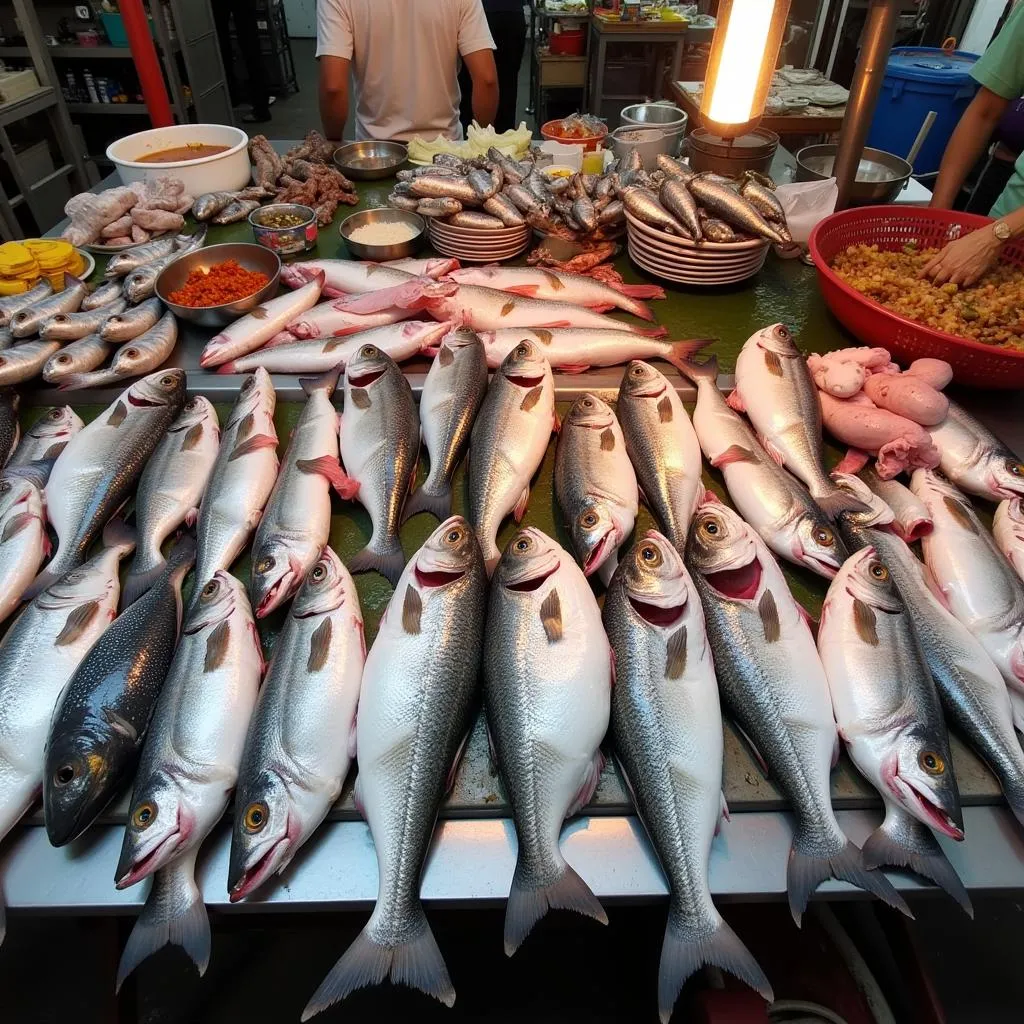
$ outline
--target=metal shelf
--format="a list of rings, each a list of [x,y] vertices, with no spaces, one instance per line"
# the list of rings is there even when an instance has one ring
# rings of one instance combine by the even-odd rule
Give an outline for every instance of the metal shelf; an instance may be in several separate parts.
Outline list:
[[[130,47],[102,46],[91,47],[74,44],[69,45],[48,46],[47,51],[51,57],[61,59],[115,59],[132,61],[134,59]],[[31,55],[28,47],[15,45],[11,46],[3,45],[0,49],[0,57],[21,58],[27,58]],[[171,47],[176,53],[179,47],[175,40]]]
[[[70,113],[77,114],[106,114],[137,115],[148,115],[148,109],[144,103],[99,103],[87,102],[85,103],[68,103],[67,107]]]
[[[6,125],[23,118],[47,109],[56,103],[56,95],[54,89],[48,86],[43,86],[31,93],[9,102],[0,104],[0,125]]]

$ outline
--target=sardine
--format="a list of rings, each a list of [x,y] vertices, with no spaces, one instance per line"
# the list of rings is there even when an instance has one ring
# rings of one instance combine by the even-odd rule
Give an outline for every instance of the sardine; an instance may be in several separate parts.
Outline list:
[[[716,501],[706,500],[697,511],[686,549],[686,562],[700,595],[720,690],[728,709],[772,773],[774,783],[788,799],[796,820],[786,875],[790,909],[798,926],[812,892],[826,879],[834,876],[872,893],[909,915],[909,910],[883,874],[866,870],[860,850],[842,833],[831,804],[829,773],[838,738],[825,675],[807,620],[790,593],[780,569],[761,539],[733,510]]]
[[[99,330],[108,318],[124,311],[127,307],[127,302],[123,297],[114,300],[108,305],[73,313],[58,313],[42,324],[38,332],[42,338],[48,340],[71,341],[80,339]]]
[[[374,842],[378,866],[378,897],[369,922],[317,989],[301,1016],[305,1021],[360,987],[379,984],[386,979],[418,989],[451,1007],[456,994],[419,899],[420,878],[447,780],[453,774],[470,726],[477,695],[488,587],[480,551],[472,532],[462,517],[452,517],[437,528],[411,560],[402,575],[365,664],[356,726],[359,767],[355,789]]]
[[[168,369],[131,384],[102,414],[73,436],[58,457],[46,486],[45,497],[48,518],[58,537],[58,547],[54,557],[34,583],[29,596],[41,591],[83,561],[88,549],[112,515],[124,503],[161,438],[181,410],[185,393],[185,372],[180,369]]]
[[[510,184],[515,184],[521,182],[525,176],[521,167],[518,162],[495,147],[490,147],[487,152],[487,158],[501,168],[506,183],[505,188]]]
[[[597,213],[592,199],[585,195],[572,200],[572,216],[585,232],[595,231],[598,223]]]
[[[246,189],[239,192],[223,191],[208,193],[196,197],[191,209],[194,217],[200,221],[206,221],[222,211],[232,203],[238,200],[259,199],[258,195],[250,194],[256,190]]]
[[[445,177],[429,175],[423,175],[410,182],[410,190],[412,194],[420,198],[436,199],[443,198],[454,199],[466,206],[479,206],[482,201],[467,177]]]
[[[32,288],[24,292],[8,296],[0,297],[0,328],[9,328],[11,320],[17,312],[32,306],[53,295],[53,289],[47,280],[42,280]]]
[[[486,213],[498,218],[506,227],[520,227],[525,225],[525,220],[514,202],[503,193],[498,193],[483,202],[483,209]]]
[[[170,358],[178,338],[178,320],[169,309],[154,327],[117,349],[109,368],[86,373],[70,374],[63,379],[60,390],[72,390],[115,383],[152,372],[162,365]]]
[[[989,430],[961,406],[951,400],[946,418],[941,425],[930,430],[933,442],[939,449],[941,457],[940,469],[960,490],[995,501],[1024,495],[1024,462]]]
[[[394,209],[402,210],[408,212],[416,212],[418,208],[420,200],[411,196],[401,194],[396,191],[389,193],[386,200],[387,206]]]
[[[211,217],[212,223],[216,225],[228,225],[246,219],[250,213],[261,205],[258,199],[235,199]]]
[[[352,573],[376,570],[396,585],[406,563],[399,534],[404,504],[411,490],[417,469],[420,434],[419,420],[410,384],[396,363],[373,345],[363,345],[346,366],[344,408],[340,429],[340,455],[348,478],[347,491],[362,504],[370,516],[372,531],[368,544],[347,563]]]
[[[847,556],[846,549],[827,517],[802,485],[767,455],[744,420],[727,405],[717,386],[718,360],[713,356],[702,365],[688,364],[683,371],[697,385],[697,401],[693,416],[693,425],[706,459],[723,474],[730,497],[741,515],[775,554],[827,578],[833,578]]]
[[[191,236],[183,234],[165,236],[115,254],[108,262],[105,272],[105,278],[123,277],[153,261],[160,260],[191,243]]]
[[[893,512],[893,529],[905,542],[912,543],[931,531],[933,524],[926,507],[907,487],[895,479],[883,480],[879,476],[871,460],[860,470],[859,475],[869,488],[885,502]]]
[[[662,531],[681,552],[686,541],[689,525],[698,503],[703,495],[701,449],[696,433],[677,392],[665,376],[649,364],[635,360],[628,365],[621,382],[617,408],[625,439],[625,445],[647,503],[662,527]]]
[[[278,441],[273,417],[276,405],[276,394],[267,370],[259,368],[243,381],[234,405],[221,431],[220,446],[200,505],[197,523],[197,554],[193,602],[203,586],[220,569],[229,570],[252,536],[277,478],[278,465],[277,448]]]
[[[531,480],[544,458],[551,432],[556,423],[553,379],[550,365],[537,345],[524,339],[509,354],[493,376],[471,431],[468,482],[468,520],[476,532],[489,574],[500,559],[497,536],[502,521],[511,512],[517,521],[521,520],[528,503]]]
[[[721,218],[731,225],[753,235],[766,238],[778,244],[784,244],[790,239],[777,226],[767,221],[749,201],[738,193],[730,186],[696,174],[686,185],[697,202],[711,213]]]
[[[468,168],[465,160],[455,154],[449,153],[438,153],[433,157],[432,164],[456,170],[463,175]]]
[[[767,220],[780,226],[780,232],[786,228],[786,217],[785,212],[774,191],[766,187],[758,181],[748,178],[740,187],[740,195],[744,198]]]
[[[683,983],[704,964],[717,965],[744,981],[770,1002],[774,994],[758,964],[715,907],[710,892],[708,865],[712,842],[723,811],[723,733],[716,678],[699,597],[679,554],[665,537],[651,530],[629,550],[612,580],[603,608],[603,621],[615,657],[616,673],[612,694],[611,723],[616,756],[670,885],[669,915],[661,954],[658,991],[661,1020],[667,1023]]]
[[[155,326],[163,313],[163,304],[159,298],[153,297],[139,304],[109,318],[100,328],[100,337],[105,341],[118,344],[132,340]]]
[[[357,590],[347,570],[331,547],[325,547],[294,599],[275,644],[273,657],[249,726],[239,772],[227,883],[231,902],[241,900],[262,885],[272,874],[281,873],[323,820],[338,797],[353,759],[357,708],[365,655],[362,617]]]
[[[438,197],[434,198],[419,199],[415,210],[419,215],[429,217],[448,217],[461,212],[464,204],[459,200],[451,197]]]
[[[0,386],[7,386],[31,380],[40,374],[50,357],[60,349],[61,343],[55,340],[32,339],[13,346],[0,352]]]
[[[503,193],[522,214],[541,211],[544,204],[529,188],[521,184],[506,185]]]
[[[219,437],[218,417],[212,404],[205,397],[197,396],[188,401],[180,414],[161,439],[140,478],[135,499],[134,516],[138,536],[136,551],[124,584],[124,606],[131,604],[149,588],[162,572],[166,563],[161,550],[164,541],[183,524],[191,526],[196,520],[201,499],[218,453]]]
[[[70,406],[52,408],[24,433],[21,440],[7,464],[9,468],[25,466],[42,461],[55,460],[71,438],[83,428],[84,423]]]
[[[176,645],[181,613],[181,585],[194,560],[194,542],[186,535],[169,556],[167,568],[152,589],[120,615],[99,638],[74,672],[55,708],[47,737],[43,791],[44,820],[51,845],[64,846],[83,833],[132,775]]]
[[[14,339],[26,338],[39,332],[44,324],[58,314],[77,312],[89,291],[83,280],[65,272],[64,279],[64,289],[15,312],[10,320],[10,329]]]
[[[461,227],[479,230],[496,231],[504,229],[504,223],[500,218],[475,210],[467,210],[456,213],[449,219],[448,223]]]
[[[11,388],[2,388],[0,392],[0,466],[6,465],[18,447],[20,436],[20,425],[19,418],[20,396],[18,392]]]
[[[47,533],[42,493],[43,481],[28,476],[11,474],[0,479],[0,580],[4,581],[0,594],[0,622],[4,621],[20,604],[22,595],[32,582],[50,549]]]
[[[659,194],[660,202],[686,229],[690,237],[698,243],[704,239],[696,201],[683,181],[670,177],[661,185]]]
[[[42,370],[42,379],[53,384],[62,384],[74,375],[87,373],[102,365],[111,349],[110,345],[101,338],[99,334],[93,333],[64,346],[48,359]]]
[[[586,393],[575,401],[559,432],[554,465],[554,489],[579,563],[588,577],[596,571],[606,584],[617,566],[617,550],[633,529],[639,501],[636,477],[625,446],[622,430],[611,408],[594,394]]]
[[[282,282],[292,288],[298,288],[323,274],[324,281],[321,293],[323,297],[335,297],[351,293],[363,293],[395,286],[412,280],[415,275],[401,270],[375,263],[343,259],[318,259],[293,263],[282,266],[281,277]]]
[[[695,173],[689,166],[665,153],[657,154],[656,161],[657,168],[663,172],[667,178],[678,180],[685,183],[691,179]]]
[[[242,584],[222,570],[202,588],[199,602],[182,627],[182,635],[155,708],[139,762],[120,856],[115,872],[115,886],[121,891],[153,874],[153,884],[123,952],[118,968],[116,991],[138,965],[169,942],[183,947],[202,976],[209,962],[211,938],[206,911],[195,878],[195,863],[201,844],[222,816],[237,778],[248,723],[256,702],[263,665],[260,642]]]
[[[453,168],[435,164],[424,166],[419,166],[398,171],[395,178],[400,182],[409,182],[418,177],[429,175],[444,177],[456,177],[460,176],[459,171]]]
[[[499,165],[495,164],[493,171],[481,168],[474,168],[469,171],[467,179],[478,200],[482,202],[494,196],[503,185],[504,177]]]
[[[627,212],[648,225],[681,237],[690,237],[689,233],[684,225],[662,205],[657,196],[652,192],[637,186],[629,186],[622,190],[620,198]]]
[[[736,363],[736,390],[730,398],[730,404],[739,411],[745,411],[770,455],[805,484],[813,497],[829,517],[834,519],[843,511],[864,511],[863,504],[836,486],[825,473],[820,409],[816,387],[811,378],[805,361],[788,329],[783,324],[775,324],[754,333],[743,346]]]
[[[598,210],[598,227],[605,227],[620,223],[625,220],[625,208],[623,203],[619,200],[612,200]]]
[[[993,535],[997,546],[1020,577],[1024,580],[1024,511],[1020,497],[1011,500],[1005,499],[997,506],[993,521]]]
[[[501,556],[490,590],[483,662],[485,710],[496,759],[512,808],[519,849],[505,916],[504,943],[506,955],[512,955],[551,907],[572,910],[606,924],[607,915],[587,884],[565,861],[558,844],[563,821],[586,806],[596,788],[605,761],[600,746],[608,727],[612,684],[612,653],[602,626],[600,609],[585,576],[568,553],[535,527],[517,533]]]

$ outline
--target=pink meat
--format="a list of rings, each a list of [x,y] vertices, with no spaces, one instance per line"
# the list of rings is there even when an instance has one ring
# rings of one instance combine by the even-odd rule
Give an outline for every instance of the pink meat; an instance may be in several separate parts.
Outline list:
[[[864,393],[880,408],[885,409],[925,426],[935,426],[944,420],[948,411],[948,400],[942,393],[920,378],[911,374],[874,374],[864,382]]]
[[[931,358],[921,358],[912,362],[906,373],[914,376],[926,382],[939,391],[947,386],[952,379],[953,375],[952,366],[943,360]]]
[[[838,398],[849,398],[861,389],[868,374],[873,370],[888,363],[891,357],[886,349],[859,347],[839,350],[820,355],[815,353],[808,357],[808,367],[818,388]]]

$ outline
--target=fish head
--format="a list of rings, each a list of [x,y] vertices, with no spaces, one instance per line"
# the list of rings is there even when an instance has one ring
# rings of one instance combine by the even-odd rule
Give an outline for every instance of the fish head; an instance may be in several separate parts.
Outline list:
[[[202,396],[194,396],[185,403],[179,416],[172,429],[177,433],[184,433],[198,425],[216,424],[216,411],[208,399]]]
[[[752,529],[730,508],[718,501],[705,499],[696,512],[689,531],[686,548],[686,562],[693,570],[701,575],[717,593],[729,600],[738,601],[754,600],[760,590],[763,569],[760,551]]]
[[[541,531],[532,526],[518,532],[505,548],[494,574],[494,584],[503,587],[508,591],[529,593],[538,590],[544,582],[558,571],[565,553],[557,543]]]
[[[770,351],[782,356],[799,356],[800,352],[796,345],[792,332],[783,323],[776,323],[760,330],[753,336],[758,347],[766,351]]]
[[[818,574],[827,578],[834,577],[848,554],[846,547],[839,535],[823,514],[812,514],[802,510],[789,529],[788,536],[792,558]]]
[[[236,796],[227,885],[231,903],[243,899],[289,862],[301,843],[307,829],[302,823],[302,816],[284,779],[270,767],[261,770],[254,778],[240,780]]]
[[[388,375],[390,371],[400,372],[391,357],[374,345],[368,343],[361,346],[348,363],[345,370],[346,398],[346,412],[356,403],[349,403],[350,389],[355,388],[366,390]]]
[[[249,415],[261,410],[269,417],[273,416],[276,405],[276,395],[269,372],[263,367],[259,367],[244,379],[224,430],[234,427]]]
[[[416,279],[416,289],[418,301],[424,308],[428,308],[432,305],[443,303],[445,299],[455,296],[461,286],[453,280],[435,280],[424,276]]]
[[[42,498],[40,490],[36,483],[25,477],[11,474],[0,478],[0,522],[6,521],[9,515],[26,511],[42,516]],[[0,545],[6,538],[6,534],[0,534]]]
[[[126,394],[127,403],[137,408],[150,408],[170,406],[180,407],[184,399],[186,384],[185,370],[178,368],[169,368],[151,374],[137,381],[128,388]]]
[[[236,578],[224,570],[218,570],[214,575],[202,588],[197,597],[192,603],[188,617],[183,626],[183,635],[193,635],[205,630],[211,630],[230,617],[240,602],[244,600],[244,588]]]
[[[983,456],[983,465],[982,472],[991,491],[1003,498],[1010,498],[1024,494],[1024,463],[1013,457],[1009,457],[997,451],[992,451]]]
[[[610,503],[600,498],[588,495],[580,504],[576,515],[568,525],[574,548],[582,560],[584,574],[589,576],[599,569],[622,541],[622,531],[615,517]]]
[[[320,556],[308,572],[291,606],[291,613],[294,618],[300,619],[329,613],[347,604],[358,611],[358,603],[352,578],[338,556],[330,546],[324,546]]]
[[[467,327],[454,327],[449,323],[449,328],[444,334],[441,340],[441,346],[450,350],[455,355],[462,351],[483,346],[481,338],[475,330]]]
[[[585,393],[574,402],[566,419],[566,425],[597,430],[603,430],[611,427],[616,423],[614,414],[609,406],[601,399],[590,393]]]
[[[527,391],[542,384],[544,380],[551,378],[551,367],[539,347],[532,341],[524,337],[511,349],[502,362],[499,371],[508,381]]]
[[[73,430],[82,422],[70,406],[51,408],[45,415],[38,420],[28,432],[32,436],[36,438],[60,438],[65,436]]]
[[[638,360],[632,360],[628,365],[622,379],[621,388],[629,398],[648,398],[657,399],[666,394],[670,385],[666,377],[658,370],[648,363]]]
[[[658,532],[651,530],[636,542],[621,562],[618,574],[633,613],[652,627],[676,630],[691,610],[695,613],[699,612],[699,602],[693,601],[693,583],[680,555],[668,539]]]
[[[483,558],[476,535],[463,517],[456,515],[450,517],[437,527],[411,560],[405,572],[409,584],[414,584],[424,598],[427,592],[437,590],[457,582],[471,573],[483,572]]]
[[[189,808],[184,792],[168,772],[157,770],[147,779],[137,781],[133,792],[119,860],[115,872],[115,887],[120,890],[132,886],[166,865],[189,838],[195,828],[195,817]]]
[[[835,588],[850,600],[853,615],[854,602],[858,602],[871,612],[870,617],[865,610],[860,616],[868,623],[879,614],[897,615],[904,612],[905,608],[889,572],[874,547],[868,545],[852,555],[845,561],[836,579]],[[869,633],[867,642],[875,643],[874,628],[866,625],[864,630],[858,628],[858,634]]]
[[[854,495],[868,509],[863,512],[845,512],[841,514],[859,528],[878,527],[885,526],[893,522],[895,518],[893,511],[884,500],[877,494],[857,475],[833,472],[832,479],[842,489]]]
[[[288,539],[280,534],[272,534],[263,540],[258,550],[254,549],[250,585],[251,602],[257,619],[264,618],[292,596],[301,584],[304,576],[302,561],[294,551]]]

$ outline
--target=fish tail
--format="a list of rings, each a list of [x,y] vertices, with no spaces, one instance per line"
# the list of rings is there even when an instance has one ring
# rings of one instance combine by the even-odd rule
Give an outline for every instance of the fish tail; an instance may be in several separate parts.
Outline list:
[[[370,571],[377,571],[391,582],[392,586],[396,586],[405,566],[405,557],[399,538],[395,537],[386,542],[386,547],[380,551],[373,547],[373,541],[352,557],[348,564],[349,572],[356,573]]]
[[[864,865],[871,870],[883,865],[908,868],[935,883],[957,902],[970,918],[974,917],[972,902],[962,882],[930,830],[907,813],[896,819],[887,812],[885,820],[868,838],[862,849]],[[913,829],[913,845],[907,843],[902,834],[908,829]]]
[[[699,365],[692,362],[690,358],[701,349],[716,339],[691,339],[671,342],[669,350],[664,354],[664,358],[686,377],[695,383],[700,379],[707,377],[713,381],[717,381],[718,369],[717,358],[712,356]]]
[[[409,929],[410,937],[400,945],[383,945],[372,933],[372,919],[333,967],[307,1004],[300,1019],[305,1022],[358,989],[381,984],[385,979],[421,991],[450,1007],[455,1004],[455,992],[444,961],[421,905],[417,903],[416,916]]]
[[[205,973],[210,959],[211,935],[206,909],[194,879],[195,856],[186,856],[157,871],[153,877],[152,887],[122,955],[116,981],[116,991],[120,991],[123,982],[136,967],[164,946],[170,944],[181,946],[195,964],[201,977]]]
[[[671,906],[660,958],[658,986],[659,1013],[662,1024],[668,1024],[677,998],[687,979],[703,966],[712,965],[729,972],[755,990],[769,1003],[774,998],[771,986],[758,963],[727,922],[715,912],[712,920],[687,921],[687,915]]]
[[[507,957],[513,955],[535,926],[552,909],[571,910],[607,925],[608,919],[602,906],[587,884],[568,863],[560,859],[558,876],[548,884],[530,878],[531,870],[519,857],[507,903],[504,933],[504,946]]]
[[[122,590],[122,609],[127,608],[150,589],[160,577],[166,567],[166,561],[158,550],[155,559],[148,555],[144,557],[141,552],[137,554],[128,571]],[[147,562],[152,567],[146,568]]]
[[[811,492],[819,506],[829,519],[836,520],[843,512],[864,513],[871,510],[866,505],[849,492],[833,486],[823,492],[817,493]]]
[[[329,398],[333,394],[337,385],[339,376],[343,367],[343,362],[314,378],[300,378],[299,383],[307,397],[311,397],[315,392],[324,391]]]
[[[636,334],[650,338],[662,338],[668,335],[668,328],[663,326],[655,326],[657,327],[645,328],[634,327],[630,329]]]
[[[427,491],[425,484],[415,491],[409,498],[405,506],[404,521],[422,512],[430,513],[443,522],[450,514],[452,502],[452,490],[450,484],[444,483],[436,490]]]
[[[649,284],[628,284],[621,282],[607,282],[611,288],[625,296],[638,299],[666,299],[666,291],[660,286]]]

